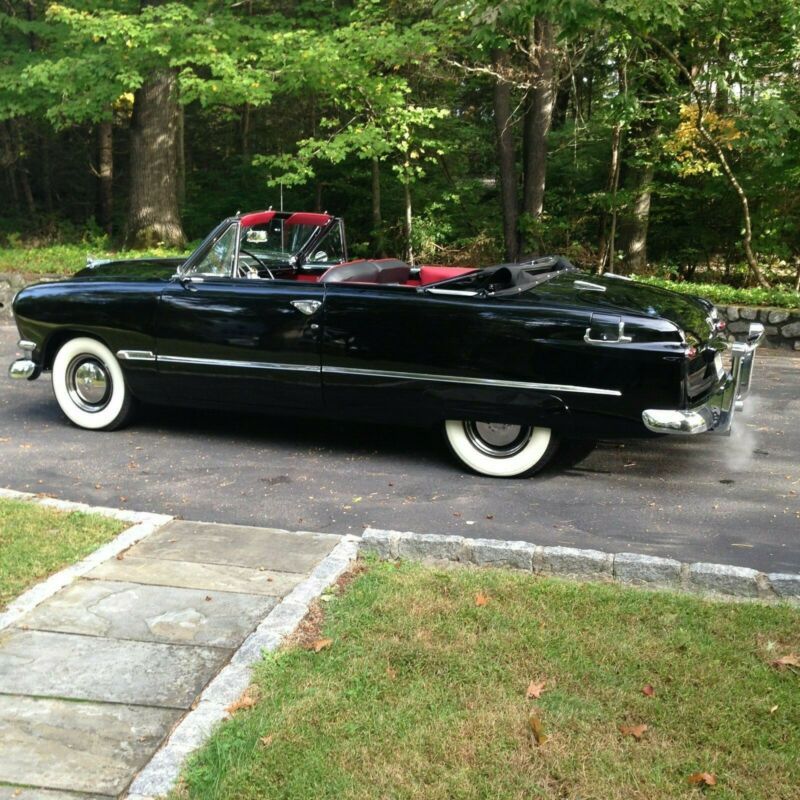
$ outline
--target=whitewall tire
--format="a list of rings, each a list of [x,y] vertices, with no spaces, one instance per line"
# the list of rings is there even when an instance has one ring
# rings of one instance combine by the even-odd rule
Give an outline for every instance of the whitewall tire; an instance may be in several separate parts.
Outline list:
[[[110,350],[100,342],[88,337],[78,337],[68,341],[58,350],[52,366],[52,382],[56,399],[63,413],[77,426],[93,430],[113,430],[123,425],[129,418],[133,410],[134,401],[125,383],[123,374],[118,362]]]
[[[468,468],[482,475],[493,477],[524,477],[534,474],[548,463],[557,449],[558,441],[549,428],[489,422],[449,420],[444,425],[446,438],[453,454]]]

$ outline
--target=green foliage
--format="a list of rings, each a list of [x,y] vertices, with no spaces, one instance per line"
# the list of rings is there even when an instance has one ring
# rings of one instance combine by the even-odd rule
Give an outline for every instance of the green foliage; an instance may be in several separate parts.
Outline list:
[[[113,120],[115,167],[115,227],[119,231],[126,207],[133,94],[156,69],[175,72],[184,113],[185,196],[182,221],[191,239],[203,236],[218,219],[237,210],[271,205],[327,209],[346,216],[352,252],[367,256],[379,249],[400,254],[410,245],[424,259],[462,262],[498,258],[502,240],[493,108],[497,50],[508,60],[500,79],[510,85],[518,193],[522,195],[524,127],[535,77],[534,19],[548,19],[555,29],[555,109],[549,134],[544,214],[519,216],[518,230],[525,251],[564,252],[583,264],[596,266],[612,229],[616,267],[625,271],[635,205],[642,192],[637,176],[651,170],[648,254],[651,263],[678,264],[685,279],[713,260],[733,282],[743,234],[741,205],[710,146],[697,132],[696,99],[668,52],[690,68],[700,92],[707,127],[748,195],[758,260],[792,263],[800,256],[800,5],[792,0],[652,0],[565,0],[408,0],[402,3],[373,0],[277,0],[273,3],[169,2],[8,0],[0,14],[0,237],[18,231],[26,243],[73,243],[75,235],[41,235],[42,228],[91,228],[97,205],[95,124]],[[381,186],[381,223],[373,222],[372,162],[377,159]],[[612,139],[620,138],[617,182],[611,180]],[[780,291],[794,284],[793,269],[773,276]],[[414,214],[409,243],[405,222],[407,195]],[[60,266],[68,259],[49,253]]]
[[[777,288],[765,289],[758,287],[740,288],[718,283],[677,282],[662,278],[647,276],[636,276],[636,280],[670,290],[704,297],[719,305],[738,305],[767,306],[794,309],[800,309],[800,293],[789,290]]]

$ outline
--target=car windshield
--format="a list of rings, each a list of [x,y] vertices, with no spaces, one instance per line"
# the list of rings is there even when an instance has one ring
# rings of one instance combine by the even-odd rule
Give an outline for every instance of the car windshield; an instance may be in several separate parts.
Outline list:
[[[281,219],[276,217],[267,222],[261,223],[246,227],[242,227],[240,235],[240,252],[250,253],[261,259],[286,261],[292,256],[298,253],[307,243],[318,227],[311,224],[294,224],[285,219]]]

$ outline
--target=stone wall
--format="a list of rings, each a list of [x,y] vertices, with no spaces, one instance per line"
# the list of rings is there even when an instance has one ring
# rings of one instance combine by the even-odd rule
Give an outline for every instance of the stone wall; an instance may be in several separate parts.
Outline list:
[[[0,324],[10,324],[12,321],[11,302],[18,291],[31,281],[16,273],[0,273]]]
[[[743,306],[718,306],[718,310],[728,323],[727,330],[737,338],[748,331],[751,322],[757,321],[763,324],[765,328],[766,338],[763,346],[788,349],[800,351],[800,309],[763,308]]]

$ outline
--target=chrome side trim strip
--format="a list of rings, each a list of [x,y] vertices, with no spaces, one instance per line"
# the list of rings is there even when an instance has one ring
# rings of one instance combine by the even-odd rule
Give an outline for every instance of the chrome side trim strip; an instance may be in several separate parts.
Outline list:
[[[225,367],[282,371],[320,372],[320,367],[313,365],[289,364],[266,362],[257,362],[241,360],[233,360],[189,357],[165,356],[159,355],[156,360],[160,363],[170,363]]]
[[[117,359],[128,361],[156,361],[156,356],[152,351],[128,350],[121,350],[116,353]]]
[[[530,382],[421,373],[328,366],[321,367],[310,365],[186,357],[159,355],[156,360],[160,363],[192,364],[197,365],[282,371],[318,372],[324,374],[367,376],[406,380],[413,380],[517,389],[588,394],[620,397],[622,393],[616,390],[570,385]]]
[[[403,372],[380,370],[324,366],[321,372],[332,374],[357,375],[438,382],[506,388],[601,395],[618,397],[622,395],[620,391],[607,389],[569,385],[518,381],[432,374]]]
[[[460,290],[432,287],[430,288],[422,287],[425,292],[429,294],[440,295],[465,296],[476,296],[478,291],[466,290]]]

